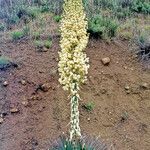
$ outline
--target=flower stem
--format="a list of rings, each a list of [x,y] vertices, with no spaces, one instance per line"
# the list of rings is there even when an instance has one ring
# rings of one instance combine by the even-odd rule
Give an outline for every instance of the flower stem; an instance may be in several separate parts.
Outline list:
[[[77,86],[75,82],[74,85],[74,90],[73,88],[74,93],[71,98],[71,125],[70,136],[70,140],[71,142],[74,137],[75,141],[78,137],[81,137],[81,133],[79,125],[79,107],[78,109],[79,105],[79,98],[80,98],[77,92]]]

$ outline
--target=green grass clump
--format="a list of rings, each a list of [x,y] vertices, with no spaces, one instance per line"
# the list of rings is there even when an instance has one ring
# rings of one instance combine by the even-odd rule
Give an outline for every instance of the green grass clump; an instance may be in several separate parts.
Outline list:
[[[36,48],[41,49],[45,48],[44,47],[48,49],[51,48],[52,45],[52,41],[50,40],[44,40],[46,41],[38,40],[34,40],[34,44]]]
[[[23,31],[22,29],[24,35],[28,36],[29,34],[30,36],[30,27],[28,26],[23,27]]]
[[[117,29],[118,27],[118,23],[114,20],[113,20],[110,18],[96,15],[96,16],[93,17],[89,19],[88,28],[88,32],[89,32],[91,36],[98,38],[105,39],[109,39],[115,36],[116,34]]]
[[[68,141],[64,139],[61,139],[63,140],[59,143],[61,144],[51,149],[48,150],[86,150],[81,143],[77,143],[75,144],[72,142]],[[93,149],[88,149],[91,150]]]
[[[51,48],[52,45],[52,41],[48,40],[47,39],[44,43],[44,45],[47,49]]]
[[[53,17],[54,21],[58,23],[59,21],[60,23],[61,17],[60,15],[59,15],[57,15]]]
[[[8,57],[0,56],[0,65],[5,65],[9,63],[10,63],[10,59]]]
[[[11,61],[8,57],[0,56],[0,69],[4,69],[10,66],[11,65]]]
[[[40,32],[36,31],[38,32],[33,32],[33,36],[32,34],[33,39],[38,40],[40,39]]]
[[[4,31],[5,27],[6,26],[2,23],[0,23],[0,31]]]
[[[93,102],[88,102],[88,103],[83,105],[83,109],[84,108],[88,111],[93,111],[95,106]]]
[[[35,7],[31,6],[33,7],[29,7],[26,9],[27,13],[26,11],[27,17],[28,15],[31,19],[35,19],[37,17],[41,10],[37,7]]]
[[[35,40],[34,43],[35,47],[38,48],[43,48],[44,46],[44,44],[42,40]]]
[[[65,139],[67,138],[62,137],[60,138],[55,142],[53,147],[48,150],[107,150],[108,148],[108,147],[104,142],[97,138],[87,137],[83,136],[85,137],[81,138],[81,140],[71,141]]]
[[[25,35],[23,31],[13,31],[11,34],[11,36],[13,40],[18,40],[24,37]]]

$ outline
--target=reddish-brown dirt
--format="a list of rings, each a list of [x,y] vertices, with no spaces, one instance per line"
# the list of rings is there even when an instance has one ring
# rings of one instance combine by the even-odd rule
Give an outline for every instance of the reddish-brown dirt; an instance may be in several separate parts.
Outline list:
[[[80,116],[80,121],[82,133],[92,136],[99,136],[103,139],[108,141],[113,144],[116,150],[150,150],[150,89],[143,88],[140,86],[144,83],[150,84],[150,72],[147,70],[143,70],[140,64],[135,57],[129,50],[128,43],[119,41],[108,43],[94,40],[90,40],[86,51],[90,59],[90,68],[87,83],[81,87]],[[68,93],[64,92],[58,81],[57,62],[58,64],[59,39],[54,37],[52,48],[47,52],[37,52],[34,47],[31,41],[23,41],[14,43],[10,41],[2,42],[0,46],[1,53],[11,58],[20,65],[18,68],[5,71],[0,71],[0,113],[5,114],[4,121],[0,126],[0,150],[47,150],[56,138],[64,132],[66,133],[69,129],[70,106],[68,97]],[[50,88],[48,92],[44,92],[40,90],[36,91],[39,84],[45,84],[45,83],[49,84]],[[93,111],[89,112],[81,106],[89,102],[93,102],[95,106]],[[102,57],[110,57],[111,61],[109,66],[104,66],[101,62]],[[14,114],[10,113],[10,109],[15,107],[19,108],[19,112]],[[7,80],[9,84],[7,87],[3,87],[2,83]],[[25,101],[29,101],[29,105],[26,107],[21,103]],[[23,85],[19,81],[25,80],[27,84]],[[125,86],[129,86],[129,92],[125,91]]]

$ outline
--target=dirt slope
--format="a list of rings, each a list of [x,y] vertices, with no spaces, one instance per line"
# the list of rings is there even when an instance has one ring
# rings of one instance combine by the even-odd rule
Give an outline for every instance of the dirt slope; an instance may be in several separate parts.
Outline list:
[[[6,71],[0,71],[0,113],[3,113],[4,117],[4,122],[0,126],[0,150],[47,150],[53,141],[63,132],[67,132],[69,128],[68,124],[69,122],[70,107],[69,105],[68,94],[64,92],[58,82],[57,62],[58,62],[59,39],[55,38],[53,41],[53,47],[47,52],[37,52],[34,47],[31,41],[22,41],[18,43],[12,43],[10,40],[0,44],[0,49],[3,55],[10,57],[18,63],[19,67],[16,69],[10,69]],[[143,83],[146,83],[150,85],[150,73],[147,69],[145,72],[129,50],[127,43],[119,41],[109,44],[99,41],[91,40],[86,50],[87,53],[90,58],[90,66],[88,82],[83,87],[81,93],[80,111],[81,129],[84,134],[100,136],[102,139],[107,140],[113,144],[116,150],[150,150],[150,91],[149,87],[142,87]],[[81,105],[91,101],[95,104],[94,110],[88,113]],[[110,57],[111,61],[109,66],[104,66],[101,62],[102,57]],[[45,84],[50,86],[49,92],[44,92],[39,88],[41,84]],[[16,108],[20,111],[16,113],[10,113],[12,108]],[[7,80],[9,84],[7,87],[3,87],[3,82]],[[24,102],[29,101],[28,106],[24,107]],[[26,83],[19,83],[23,80]]]

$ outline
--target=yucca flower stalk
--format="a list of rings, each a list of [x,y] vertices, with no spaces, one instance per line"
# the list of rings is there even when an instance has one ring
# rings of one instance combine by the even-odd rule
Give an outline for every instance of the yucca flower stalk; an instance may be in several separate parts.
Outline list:
[[[84,51],[86,47],[88,42],[87,27],[86,15],[85,15],[83,6],[82,1],[83,0],[64,0],[64,5],[63,9],[64,9],[62,17],[60,29],[61,33],[61,40],[60,42],[61,52],[59,52],[59,56],[60,60],[58,65],[59,67],[59,74],[60,76],[59,81],[62,85],[64,90],[68,90],[70,92],[71,98],[71,119],[70,124],[71,122],[70,137],[70,141],[72,141],[72,139],[76,139],[77,137],[81,137],[81,133],[79,123],[79,108],[78,110],[80,96],[79,98],[79,91],[81,83],[83,83],[87,80],[87,76],[89,65],[89,60],[86,55]]]

